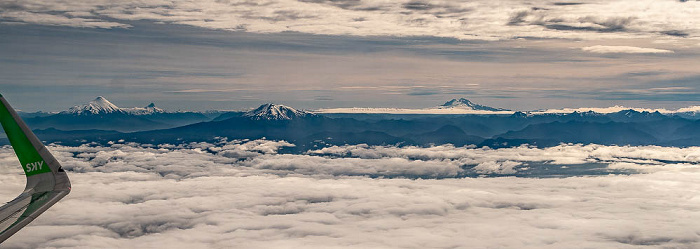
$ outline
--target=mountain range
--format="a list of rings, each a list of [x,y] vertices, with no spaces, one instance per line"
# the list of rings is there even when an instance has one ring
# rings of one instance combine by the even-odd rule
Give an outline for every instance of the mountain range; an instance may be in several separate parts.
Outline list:
[[[145,107],[123,108],[117,106],[102,96],[100,96],[95,99],[85,104],[72,107],[67,110],[58,113],[42,115],[24,116],[26,124],[35,129],[44,129],[51,128],[68,131],[75,130],[112,130],[122,132],[127,132],[170,128],[199,122],[208,121],[211,119],[201,113],[195,112],[167,112],[162,109],[157,107],[152,103]]]
[[[700,121],[680,115],[669,115],[658,112],[640,111],[629,109],[611,113],[583,112],[534,114],[523,112],[513,112],[509,115],[444,115],[370,114],[320,114],[271,103],[264,104],[248,112],[167,112],[152,104],[142,108],[120,108],[103,97],[99,97],[88,103],[59,113],[24,117],[27,122],[42,140],[67,144],[78,144],[88,142],[104,143],[120,140],[152,144],[167,143],[172,144],[214,140],[224,136],[230,139],[256,139],[263,138],[288,141],[297,145],[293,150],[300,152],[313,148],[335,145],[354,144],[386,145],[390,144],[426,146],[444,144],[501,147],[519,146],[523,144],[546,147],[566,143],[635,145],[700,146]],[[481,110],[505,110],[479,105],[463,98],[449,101],[441,106],[445,108],[471,108]]]

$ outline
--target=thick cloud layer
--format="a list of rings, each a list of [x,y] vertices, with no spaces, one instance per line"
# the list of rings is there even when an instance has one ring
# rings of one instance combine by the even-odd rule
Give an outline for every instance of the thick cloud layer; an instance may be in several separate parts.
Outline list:
[[[204,28],[267,33],[290,31],[317,34],[373,36],[377,35],[450,37],[454,38],[487,40],[526,37],[591,39],[605,38],[665,36],[670,37],[686,37],[698,35],[697,11],[700,5],[697,1],[648,0],[559,2],[541,1],[454,1],[316,0],[282,0],[252,1],[246,0],[200,1],[183,0],[172,1],[150,0],[146,1],[82,1],[60,2],[32,1],[0,1],[0,17],[8,22],[102,28],[130,28],[129,21],[142,20],[190,25]]]
[[[638,147],[626,146],[613,146],[570,144],[563,144],[555,147],[541,148],[522,146],[513,148],[491,149],[487,147],[482,148],[464,147],[455,147],[451,145],[443,145],[426,148],[410,146],[405,147],[354,145],[336,146],[309,151],[310,154],[332,156],[340,158],[351,157],[366,159],[400,158],[458,164],[464,168],[473,165],[477,165],[476,169],[495,169],[489,170],[497,173],[514,172],[516,166],[531,164],[540,166],[545,165],[561,165],[568,168],[569,165],[604,164],[616,164],[617,169],[622,168],[621,163],[630,163],[630,166],[640,164],[644,166],[632,167],[647,172],[657,170],[661,166],[668,166],[671,162],[676,166],[688,164],[696,164],[700,162],[700,148],[696,147],[683,148],[652,146],[642,146]],[[518,169],[524,171],[534,169],[529,167]]]
[[[294,145],[281,141],[258,140],[159,146],[116,143],[106,147],[85,145],[79,147],[49,146],[68,171],[73,183],[73,193],[2,245],[8,248],[426,248],[691,248],[700,246],[700,229],[696,222],[700,217],[699,148],[631,147],[588,145],[565,145],[542,149],[523,147],[496,150],[466,147],[440,146],[433,147],[343,146],[310,151],[303,155],[279,154],[282,148]],[[633,174],[596,175],[578,171],[577,176],[540,178],[500,177],[451,178],[471,169],[495,176],[535,170],[539,167],[573,171],[591,164],[607,165],[590,172],[625,170]],[[9,200],[23,189],[24,178],[9,146],[0,149],[1,182],[0,197]]]

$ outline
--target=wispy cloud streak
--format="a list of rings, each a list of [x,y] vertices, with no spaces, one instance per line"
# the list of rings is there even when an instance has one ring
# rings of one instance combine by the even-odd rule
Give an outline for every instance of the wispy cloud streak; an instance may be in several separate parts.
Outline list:
[[[583,47],[582,50],[587,52],[604,54],[611,53],[634,54],[654,54],[675,53],[670,50],[650,48],[646,48],[629,46],[612,46],[594,45],[596,46]]]

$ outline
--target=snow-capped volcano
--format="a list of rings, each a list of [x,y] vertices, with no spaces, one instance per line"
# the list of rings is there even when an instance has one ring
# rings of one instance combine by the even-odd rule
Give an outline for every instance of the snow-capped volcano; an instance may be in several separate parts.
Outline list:
[[[255,109],[247,112],[242,116],[247,117],[256,120],[291,120],[297,118],[315,116],[315,114],[308,112],[295,109],[287,106],[268,103],[262,105]]]
[[[78,115],[86,115],[109,114],[114,114],[118,113],[122,114],[143,115],[148,115],[158,113],[166,113],[163,109],[156,107],[154,103],[152,103],[145,107],[123,108],[118,107],[102,96],[100,96],[86,104],[72,107],[67,111],[62,112],[62,113]]]
[[[508,110],[500,108],[495,108],[487,106],[476,104],[467,99],[463,98],[459,98],[461,99],[453,99],[438,107],[441,108],[452,108],[469,109],[473,110],[494,111],[508,111]]]
[[[72,107],[67,111],[65,113],[81,115],[90,114],[98,114],[121,113],[125,113],[122,109],[117,106],[113,104],[105,98],[100,96],[95,99],[84,105],[76,106]]]

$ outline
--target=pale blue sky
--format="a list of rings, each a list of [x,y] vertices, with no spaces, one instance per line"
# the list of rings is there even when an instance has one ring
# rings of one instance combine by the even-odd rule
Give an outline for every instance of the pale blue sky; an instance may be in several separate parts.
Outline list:
[[[279,0],[266,3],[235,1],[213,3],[178,1],[163,3],[152,1],[106,3],[80,2],[57,4],[27,1],[0,1],[0,90],[18,109],[57,111],[92,100],[95,96],[102,95],[121,107],[144,106],[151,102],[168,110],[247,109],[268,101],[308,109],[327,107],[391,107],[416,108],[436,106],[450,99],[464,97],[486,105],[518,110],[571,107],[604,107],[618,105],[637,107],[676,108],[697,105],[700,100],[700,23],[689,17],[699,13],[700,3],[696,1],[585,1],[577,4],[561,2],[479,1],[462,2],[422,1],[295,1]]]

